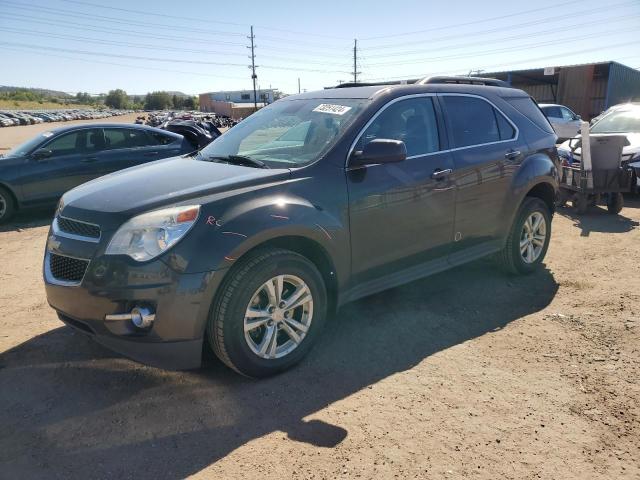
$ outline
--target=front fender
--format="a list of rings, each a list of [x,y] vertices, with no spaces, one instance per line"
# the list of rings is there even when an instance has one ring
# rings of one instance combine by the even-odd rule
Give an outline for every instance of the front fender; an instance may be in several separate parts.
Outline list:
[[[235,202],[226,208],[215,204],[204,207],[196,225],[186,238],[167,256],[166,260],[172,268],[185,273],[193,273],[226,269],[230,267],[247,252],[259,245],[274,239],[284,237],[302,237],[322,247],[336,266],[336,275],[340,278],[345,278],[348,258],[343,258],[348,252],[348,230],[342,221],[320,206],[311,203],[301,197],[289,194],[272,194],[245,199],[243,202]]]

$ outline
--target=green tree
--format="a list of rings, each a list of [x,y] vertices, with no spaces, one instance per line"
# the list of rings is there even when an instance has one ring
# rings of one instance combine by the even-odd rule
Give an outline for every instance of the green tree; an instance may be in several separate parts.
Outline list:
[[[145,109],[152,110],[161,110],[173,107],[173,103],[171,95],[165,91],[157,91],[155,92],[147,93],[145,100]]]
[[[117,109],[126,109],[128,106],[128,98],[127,94],[123,89],[119,89],[109,91],[107,95],[104,100],[105,105],[112,108]]]
[[[195,97],[187,97],[183,100],[182,107],[183,108],[187,110],[196,110],[198,107],[198,99]]]

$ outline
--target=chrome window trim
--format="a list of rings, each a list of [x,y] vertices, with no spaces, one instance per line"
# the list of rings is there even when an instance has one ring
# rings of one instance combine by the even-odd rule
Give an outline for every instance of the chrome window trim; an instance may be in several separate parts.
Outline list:
[[[519,137],[519,129],[515,123],[497,106],[493,102],[482,96],[474,94],[450,93],[441,93],[431,92],[433,93],[412,94],[398,97],[384,104],[361,129],[355,139],[352,143],[348,152],[345,163],[345,168],[348,168],[348,163],[356,145],[366,130],[380,114],[390,106],[400,101],[413,98],[426,97],[463,96],[477,98],[482,100],[488,103],[500,113],[514,129],[515,134],[512,138],[498,141],[453,148],[445,149],[418,155],[408,156],[406,160],[445,153],[458,151],[478,147],[517,141]],[[439,114],[436,110],[436,116]]]
[[[99,225],[70,218],[59,215],[54,218],[52,225],[52,230],[54,235],[75,240],[88,242],[95,243],[99,243],[102,233],[101,229]],[[66,232],[61,230],[58,225],[58,219],[59,217],[69,221],[81,223],[92,226],[97,227],[100,231],[100,236],[96,238],[78,235]]]
[[[77,287],[81,285],[85,277],[90,265],[90,260],[71,256],[67,255],[63,255],[53,252],[52,252],[47,249],[45,256],[44,265],[44,270],[45,278],[46,282],[55,285],[70,287]],[[50,256],[52,253],[58,256],[62,257],[71,258],[76,260],[83,261],[87,262],[87,268],[86,268],[82,278],[77,282],[68,281],[56,279],[53,275],[51,271],[50,264]]]

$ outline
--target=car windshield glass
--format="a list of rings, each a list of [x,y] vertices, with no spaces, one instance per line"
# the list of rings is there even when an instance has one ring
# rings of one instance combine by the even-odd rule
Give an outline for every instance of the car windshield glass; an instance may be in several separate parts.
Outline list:
[[[3,155],[6,157],[17,157],[25,155],[29,153],[36,147],[47,139],[54,135],[52,132],[45,132],[34,137],[15,147],[5,154]]]
[[[331,147],[366,104],[369,100],[361,99],[312,99],[279,101],[254,113],[207,146],[201,152],[201,159],[239,155],[263,162],[270,168],[293,168],[312,163],[318,159]]]
[[[591,133],[617,133],[640,132],[640,108],[636,109],[620,111],[615,111],[604,117],[591,127]]]

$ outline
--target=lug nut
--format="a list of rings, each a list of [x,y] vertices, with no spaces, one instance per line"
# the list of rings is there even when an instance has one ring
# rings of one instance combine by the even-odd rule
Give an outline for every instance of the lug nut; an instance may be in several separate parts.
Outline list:
[[[283,301],[281,301],[279,305],[279,309],[280,307],[281,309],[285,307],[286,305],[287,304]]]
[[[271,306],[268,308],[268,312],[271,314],[275,312],[275,307]]]

